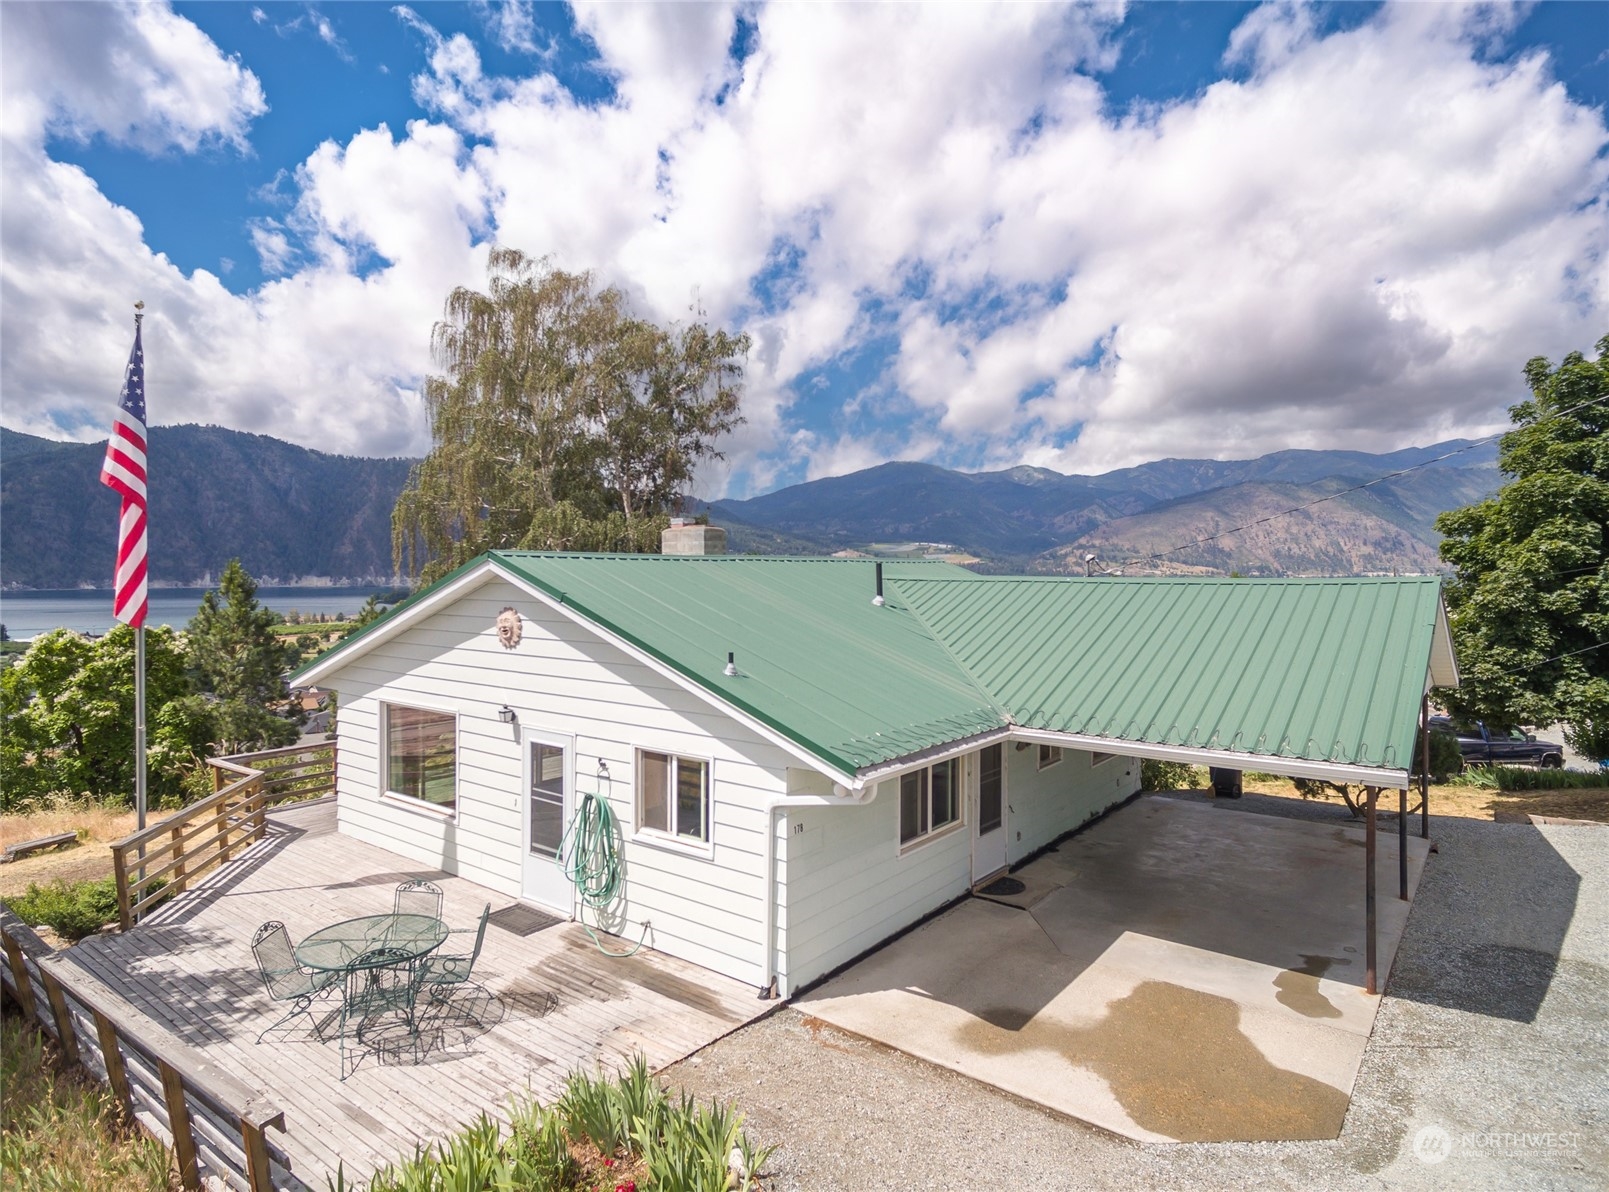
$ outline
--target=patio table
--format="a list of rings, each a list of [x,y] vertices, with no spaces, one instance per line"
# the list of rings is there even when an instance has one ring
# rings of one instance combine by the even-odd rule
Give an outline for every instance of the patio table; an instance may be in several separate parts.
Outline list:
[[[387,966],[416,961],[441,945],[449,934],[445,923],[440,919],[424,915],[387,913],[344,920],[311,933],[295,947],[296,961],[305,967],[325,971],[345,971],[354,968]],[[360,956],[385,948],[392,954],[373,965],[359,963]]]
[[[445,941],[449,933],[444,921],[427,915],[387,913],[344,920],[311,933],[294,949],[297,962],[311,969],[345,972],[340,1021],[341,1080],[347,1076],[345,1059],[348,1021],[357,1019],[357,1039],[362,1042],[369,1018],[393,1010],[404,1013],[410,1037],[418,1035],[413,1009],[419,986],[418,962]],[[399,973],[408,974],[400,983],[392,979]]]

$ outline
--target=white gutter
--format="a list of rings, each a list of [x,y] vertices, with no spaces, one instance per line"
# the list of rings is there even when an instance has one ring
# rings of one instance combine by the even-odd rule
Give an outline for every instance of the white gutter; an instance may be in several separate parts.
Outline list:
[[[842,784],[834,784],[834,795],[805,794],[778,796],[767,801],[765,809],[766,823],[766,893],[763,899],[764,909],[762,979],[759,992],[762,998],[788,997],[788,988],[773,989],[777,982],[775,959],[775,935],[777,900],[776,862],[777,858],[776,813],[795,807],[848,807],[869,805],[875,798],[879,788],[875,781],[852,794]]]
[[[1165,745],[1120,739],[1018,727],[1009,732],[1013,740],[1129,756],[1240,770],[1253,769],[1289,776],[1396,789],[1409,787],[1408,768],[1395,769],[1194,747]]]

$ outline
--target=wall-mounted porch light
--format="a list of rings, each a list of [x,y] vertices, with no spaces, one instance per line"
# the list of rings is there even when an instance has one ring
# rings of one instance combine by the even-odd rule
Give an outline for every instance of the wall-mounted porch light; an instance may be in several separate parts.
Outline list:
[[[515,711],[509,705],[505,704],[498,710],[498,718],[502,723],[509,724],[513,724],[517,722],[517,716]]]

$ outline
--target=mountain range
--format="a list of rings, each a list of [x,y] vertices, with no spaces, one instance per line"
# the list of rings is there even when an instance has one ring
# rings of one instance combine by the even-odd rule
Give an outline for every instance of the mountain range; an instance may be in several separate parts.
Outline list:
[[[757,497],[704,504],[712,520],[728,529],[732,550],[763,553],[900,552],[964,554],[984,569],[1068,572],[1125,567],[1132,573],[1237,571],[1249,574],[1345,574],[1437,570],[1435,514],[1482,499],[1500,486],[1495,444],[1457,440],[1385,454],[1339,451],[1285,451],[1242,461],[1166,459],[1090,477],[1030,467],[967,474],[924,463],[899,462],[788,487]],[[215,427],[175,426],[150,431],[152,583],[196,585],[236,556],[260,582],[391,582],[390,514],[413,460],[337,457],[261,436]],[[0,428],[0,584],[13,589],[107,586],[114,548],[117,496],[97,481],[104,445],[56,442]]]

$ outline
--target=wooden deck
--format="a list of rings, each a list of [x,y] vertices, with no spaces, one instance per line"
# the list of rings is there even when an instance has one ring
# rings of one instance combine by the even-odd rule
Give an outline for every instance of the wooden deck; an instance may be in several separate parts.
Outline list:
[[[640,1052],[657,1071],[768,1011],[754,988],[647,949],[625,960],[602,956],[579,925],[561,922],[522,937],[492,922],[470,986],[420,1032],[426,1048],[417,1066],[405,1048],[364,1050],[342,1083],[334,1031],[322,1042],[307,1015],[255,1046],[256,1035],[283,1011],[265,995],[250,950],[251,935],[263,921],[281,919],[296,939],[340,919],[389,911],[396,883],[423,876],[442,884],[449,925],[470,926],[488,901],[498,911],[514,900],[458,878],[442,874],[336,832],[332,802],[276,810],[266,839],[128,931],[86,939],[65,954],[211,1060],[264,1092],[285,1110],[287,1131],[269,1138],[290,1157],[296,1177],[318,1189],[343,1163],[349,1179],[406,1156],[485,1111],[502,1118],[511,1095],[555,1098],[569,1070],[601,1063],[609,1068]]]

